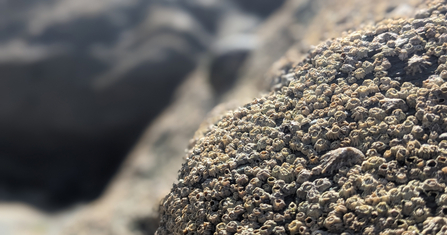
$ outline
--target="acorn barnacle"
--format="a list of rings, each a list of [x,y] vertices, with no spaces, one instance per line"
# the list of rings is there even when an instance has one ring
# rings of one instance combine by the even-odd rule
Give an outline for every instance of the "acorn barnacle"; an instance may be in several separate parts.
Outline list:
[[[429,57],[427,56],[419,56],[415,54],[408,60],[408,64],[406,68],[405,69],[406,72],[412,75],[414,75],[417,73],[422,73],[423,69],[428,69],[426,68],[432,64],[432,63],[428,61]]]

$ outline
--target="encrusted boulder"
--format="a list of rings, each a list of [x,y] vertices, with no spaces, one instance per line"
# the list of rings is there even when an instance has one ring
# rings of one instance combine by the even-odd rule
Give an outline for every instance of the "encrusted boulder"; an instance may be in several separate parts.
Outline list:
[[[397,19],[382,21],[375,26],[351,33],[345,37],[326,41],[313,49],[305,60],[290,69],[281,84],[271,93],[229,113],[213,126],[209,131],[189,152],[187,159],[179,173],[179,180],[161,204],[161,220],[157,235],[174,234],[366,234],[445,234],[447,230],[447,194],[446,190],[447,176],[447,36],[446,6],[444,1],[432,1],[428,8],[409,20]]]

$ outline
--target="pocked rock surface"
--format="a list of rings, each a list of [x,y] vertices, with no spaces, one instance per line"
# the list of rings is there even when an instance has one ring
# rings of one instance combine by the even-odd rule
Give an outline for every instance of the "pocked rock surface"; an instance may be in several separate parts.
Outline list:
[[[161,221],[157,235],[174,234],[366,234],[447,234],[447,33],[446,6],[443,1],[434,1],[427,10],[419,12],[414,19],[406,20],[399,19],[382,21],[375,26],[352,32],[346,37],[327,41],[314,48],[306,59],[282,76],[282,84],[267,96],[257,99],[227,115],[211,128],[204,138],[200,139],[190,151],[186,162],[179,173],[179,180],[161,204]]]

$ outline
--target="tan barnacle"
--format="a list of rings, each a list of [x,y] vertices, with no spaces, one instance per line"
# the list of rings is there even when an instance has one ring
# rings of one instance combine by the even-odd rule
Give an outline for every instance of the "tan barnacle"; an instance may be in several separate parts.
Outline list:
[[[297,189],[296,193],[299,198],[304,199],[306,198],[307,192],[313,188],[315,186],[310,182],[307,181],[305,182]]]
[[[395,181],[400,184],[403,184],[408,182],[407,171],[406,169],[402,168],[400,168],[396,174],[395,177]]]
[[[301,138],[302,143],[305,145],[304,147],[303,145],[303,150],[307,144],[308,146],[311,142],[312,144],[312,138],[310,133],[305,133]]]
[[[368,116],[368,109],[365,108],[361,106],[356,106],[358,107],[351,108],[351,110],[353,109],[351,117],[355,119],[353,120],[360,121],[366,119]]]
[[[357,214],[360,217],[369,217],[374,208],[372,206],[366,205],[359,205],[355,207],[356,216]]]
[[[431,191],[444,191],[445,187],[445,184],[441,184],[435,179],[428,179],[424,181],[422,185],[422,189],[426,192]]]
[[[306,215],[315,219],[315,220],[321,216],[322,214],[322,212],[321,207],[319,203],[310,203],[310,204],[307,210]]]
[[[400,203],[402,198],[402,194],[398,188],[394,188],[390,189],[388,193],[390,200],[391,204],[398,204]]]
[[[411,218],[417,223],[423,222],[423,221],[427,219],[427,217],[431,214],[429,209],[425,207],[417,207],[419,208],[415,208],[412,214]]]
[[[260,187],[262,184],[262,180],[257,177],[255,177],[250,180],[249,185],[251,185],[255,187]],[[254,169],[253,171],[257,170],[255,175],[256,175],[261,171],[258,169]],[[267,171],[262,171],[264,172],[260,174],[260,176],[265,177],[267,177],[263,173]]]
[[[346,200],[346,204],[345,204],[348,209],[353,211],[357,208],[355,207],[361,206],[365,204],[363,199],[358,196],[359,195],[355,195],[347,199]]]
[[[445,194],[442,194],[436,198],[436,204],[439,206],[447,206],[447,194],[443,193]]]
[[[431,177],[437,170],[437,161],[433,159],[431,159],[427,161],[426,160],[426,164],[424,168],[423,167],[423,172],[426,177]]]
[[[399,59],[403,61],[404,60],[408,58],[408,53],[406,49],[402,49],[398,48],[398,50],[399,56],[398,54]]]
[[[412,75],[413,75],[418,72],[421,73],[422,73],[422,69],[425,69],[432,64],[428,61],[429,57],[427,56],[419,56],[415,54],[408,60],[408,65],[405,69],[406,72]]]
[[[306,196],[306,200],[311,203],[316,202],[318,202],[320,195],[320,194],[314,187],[312,188],[308,191]]]
[[[386,114],[384,110],[376,107],[369,109],[369,113],[370,117],[372,117],[378,120],[383,120],[386,116]]]
[[[361,101],[357,98],[350,98],[347,102],[345,106],[345,107],[347,110],[351,110],[357,107],[361,106]]]
[[[394,147],[391,147],[392,151],[394,151],[396,158],[396,160],[401,162],[405,161],[406,158],[409,157],[410,153],[407,148],[404,147],[400,145]]]
[[[318,153],[328,150],[330,146],[330,142],[328,140],[321,138],[316,141],[318,142],[316,142],[314,147],[315,149]],[[312,162],[311,164],[313,164]]]
[[[382,164],[385,162],[385,159],[381,157],[376,156],[372,156],[372,157],[367,158],[367,160],[362,163],[362,169],[363,171],[367,171],[372,169],[376,169]]]
[[[315,187],[319,192],[323,192],[328,189],[332,185],[330,181],[326,178],[322,178],[315,180],[313,183]]]
[[[417,152],[417,155],[421,158],[426,160],[434,157],[438,154],[439,150],[437,146],[435,145],[433,145],[423,144],[419,149]]]
[[[425,132],[424,131],[422,127],[418,125],[414,126],[413,127],[411,133],[414,137],[414,138],[418,139],[422,138]]]
[[[335,126],[334,124],[330,130],[329,128],[326,134],[326,138],[330,140],[339,139],[341,135],[341,131],[339,126],[335,124]]]
[[[446,217],[447,215],[447,206],[441,206],[443,207],[438,207],[436,215]]]
[[[279,211],[286,207],[287,206],[283,199],[277,198],[275,200],[274,198],[273,205],[273,211]]]
[[[389,207],[386,202],[380,202],[375,206],[375,211],[379,214],[377,215],[383,217],[386,216],[388,213]]]
[[[399,121],[397,122],[400,122],[406,119],[407,118],[405,113],[404,113],[402,109],[396,109],[392,111],[392,116],[397,117],[395,118]]]
[[[434,125],[434,124],[440,120],[440,116],[437,115],[432,113],[426,113],[423,117],[422,122],[422,126],[423,128],[427,128]]]
[[[345,182],[339,192],[340,197],[347,198],[351,197],[352,196],[356,193],[356,190],[352,182],[348,181],[346,183]]]
[[[273,140],[272,146],[274,151],[279,151],[283,149],[285,145],[284,141],[280,139],[277,138]]]
[[[377,142],[373,142],[371,145],[371,148],[375,149],[379,152],[381,152],[385,150],[388,146],[388,145],[380,141],[375,141]]]
[[[361,182],[359,186],[359,189],[363,190],[363,192],[365,195],[369,195],[370,194],[375,190],[376,190],[377,184],[377,182],[372,175],[369,174],[365,174],[363,177],[359,178]]]
[[[438,165],[439,168],[447,166],[447,151],[445,150],[441,150],[441,151],[440,155],[436,158],[436,161]]]
[[[388,89],[385,95],[388,98],[400,98],[399,92],[394,88],[389,88],[391,89]]]
[[[354,73],[354,77],[357,79],[363,79],[366,75],[367,74],[365,70],[363,68],[359,68],[355,70]]]
[[[300,227],[302,227],[304,225],[301,221],[295,220],[293,220],[289,225],[288,223],[288,228],[290,232],[291,235],[294,235],[301,234]]]
[[[380,134],[379,129],[377,125],[374,125],[369,128],[368,129],[368,130],[371,135],[372,136],[376,137],[377,136]]]
[[[324,221],[324,225],[326,229],[331,232],[338,232],[342,230],[343,226],[343,220],[336,216],[328,216]]]
[[[293,166],[287,163],[283,163],[279,170],[278,179],[283,180],[287,183],[289,183],[293,181],[294,179],[293,170]]]

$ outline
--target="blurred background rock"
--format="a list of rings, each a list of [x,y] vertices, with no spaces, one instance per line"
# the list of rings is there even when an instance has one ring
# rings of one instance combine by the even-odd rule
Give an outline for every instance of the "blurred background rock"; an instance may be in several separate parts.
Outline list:
[[[157,212],[159,200],[168,193],[185,154],[184,150],[198,138],[225,111],[236,107],[267,91],[281,81],[282,71],[301,59],[311,46],[325,39],[339,36],[345,31],[373,23],[386,17],[409,17],[423,0],[129,0],[0,0],[0,234],[153,234],[158,224]]]

